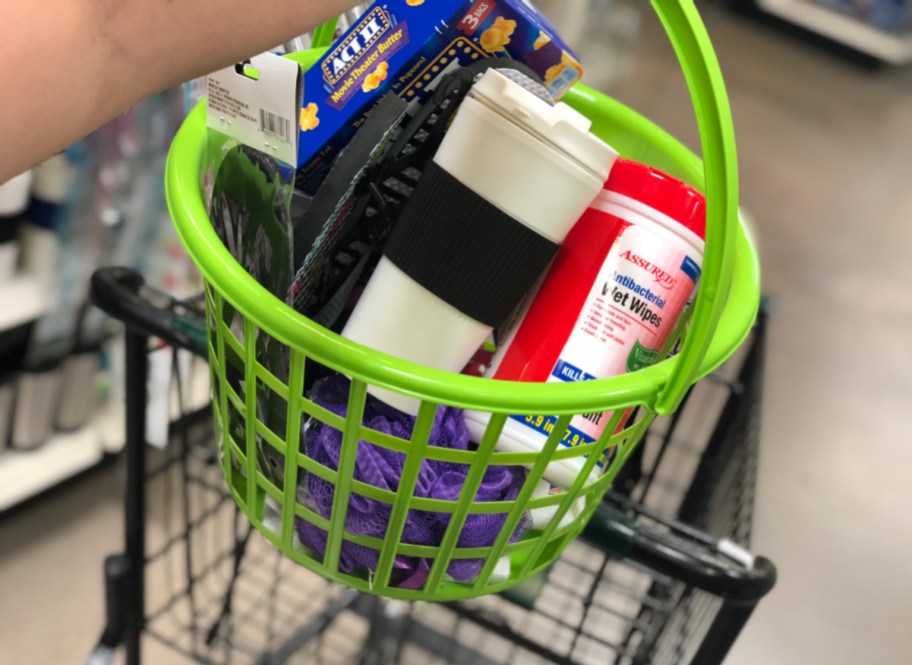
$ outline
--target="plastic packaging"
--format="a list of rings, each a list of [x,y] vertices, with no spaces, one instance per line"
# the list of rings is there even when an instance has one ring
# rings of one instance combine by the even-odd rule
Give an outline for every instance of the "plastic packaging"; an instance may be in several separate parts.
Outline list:
[[[575,221],[597,195],[617,155],[611,147],[589,133],[590,121],[564,104],[550,105],[493,69],[482,77],[466,98],[434,159],[440,182],[429,183],[427,171],[396,227],[379,265],[344,330],[344,337],[389,354],[443,370],[460,372],[493,329],[504,320],[540,276]],[[371,394],[406,413],[417,414],[418,400],[372,386]]]
[[[512,381],[571,382],[608,377],[640,369],[658,361],[675,330],[682,311],[693,294],[701,272],[705,232],[705,200],[701,193],[660,171],[632,161],[618,160],[604,189],[570,234],[535,296],[505,338],[485,376]],[[557,416],[530,414],[509,417],[498,444],[498,450],[516,452],[540,450],[557,422]],[[577,446],[597,442],[611,419],[612,412],[575,415],[562,439],[563,446]],[[544,477],[560,487],[569,487],[580,473],[584,458],[552,462]],[[481,440],[490,415],[467,411],[466,418],[474,441]]]

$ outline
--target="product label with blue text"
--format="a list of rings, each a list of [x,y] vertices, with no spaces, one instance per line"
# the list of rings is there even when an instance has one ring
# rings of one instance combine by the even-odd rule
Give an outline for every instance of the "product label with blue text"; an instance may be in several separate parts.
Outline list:
[[[628,224],[624,226],[602,266],[574,326],[547,380],[551,382],[573,382],[620,375],[647,367],[657,361],[685,306],[693,293],[701,272],[701,256],[679,240],[644,226]],[[614,414],[610,411],[575,415],[563,436],[560,444],[573,447],[596,442],[601,437]],[[546,436],[552,432],[558,420],[556,416],[529,415],[511,417],[517,422]],[[606,463],[606,454],[597,462],[600,467]]]

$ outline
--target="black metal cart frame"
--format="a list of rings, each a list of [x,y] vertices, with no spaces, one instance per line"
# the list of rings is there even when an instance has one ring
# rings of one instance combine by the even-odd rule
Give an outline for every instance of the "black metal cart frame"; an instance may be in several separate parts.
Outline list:
[[[128,665],[141,665],[143,635],[155,638],[200,663],[357,663],[361,665],[434,662],[483,664],[548,662],[562,665],[671,663],[709,665],[721,663],[756,606],[775,584],[775,569],[769,561],[748,552],[756,470],[767,318],[764,311],[733,372],[720,372],[693,389],[676,415],[658,421],[577,544],[573,544],[551,571],[499,596],[438,605],[380,600],[325,581],[282,557],[258,536],[235,507],[221,479],[207,413],[185,415],[171,427],[177,441],[164,453],[150,453],[145,441],[149,340],[155,336],[173,347],[205,354],[205,330],[199,302],[181,302],[146,287],[141,277],[128,269],[108,268],[93,275],[93,302],[126,326],[126,488],[124,500],[125,551],[105,560],[107,624],[90,663],[107,663],[122,644]],[[151,492],[164,499],[165,533],[154,548],[147,541]],[[170,584],[150,583],[160,567],[169,571]],[[702,385],[715,394],[715,402],[700,395]],[[694,431],[706,432],[694,444]]]

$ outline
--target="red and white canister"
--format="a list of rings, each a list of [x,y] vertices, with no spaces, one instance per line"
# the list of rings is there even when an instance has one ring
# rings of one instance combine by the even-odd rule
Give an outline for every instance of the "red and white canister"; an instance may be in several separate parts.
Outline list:
[[[538,289],[508,331],[485,376],[497,379],[532,382],[571,382],[609,377],[640,369],[656,362],[689,299],[693,296],[701,272],[705,238],[705,198],[699,191],[656,169],[630,160],[617,160],[602,192],[572,229]],[[540,451],[558,419],[555,415],[531,414],[510,416],[498,443],[498,450],[514,452]],[[612,413],[594,413],[574,417],[561,443],[571,447],[591,443],[599,439],[611,418]],[[544,477],[558,487],[568,487],[581,473],[583,458],[551,462]],[[475,441],[480,439],[491,416],[469,411],[466,418]]]

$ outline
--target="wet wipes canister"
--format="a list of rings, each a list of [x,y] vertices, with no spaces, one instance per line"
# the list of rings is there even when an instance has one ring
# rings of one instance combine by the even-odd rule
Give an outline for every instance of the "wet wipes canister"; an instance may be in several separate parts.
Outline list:
[[[672,177],[646,165],[623,159],[616,162],[603,190],[568,235],[541,284],[509,328],[485,376],[502,380],[532,382],[573,382],[613,376],[641,369],[657,361],[695,289],[701,273],[705,236],[705,199],[700,192]],[[498,450],[514,452],[540,451],[557,423],[557,416],[542,414],[511,415],[498,442]],[[576,415],[563,435],[562,446],[580,446],[597,441],[611,420],[612,412]],[[582,471],[583,457],[551,462],[544,477],[558,487],[569,487]],[[474,441],[481,439],[490,417],[488,413],[466,412],[467,422]],[[594,473],[600,473],[604,457]]]

